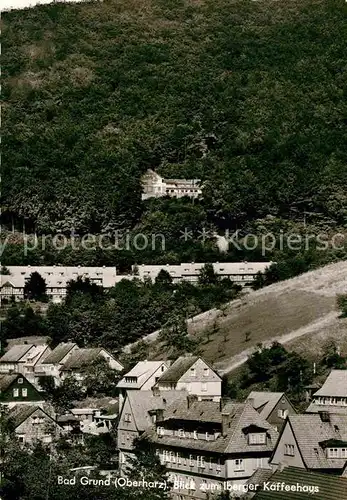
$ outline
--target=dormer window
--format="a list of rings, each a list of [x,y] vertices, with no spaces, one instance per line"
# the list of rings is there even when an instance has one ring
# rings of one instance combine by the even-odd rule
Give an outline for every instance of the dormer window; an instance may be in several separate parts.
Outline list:
[[[266,444],[266,434],[264,433],[250,433],[248,436],[248,442],[250,445],[257,444]]]
[[[330,458],[338,458],[339,454],[338,452],[338,448],[328,448],[327,451],[327,457]]]

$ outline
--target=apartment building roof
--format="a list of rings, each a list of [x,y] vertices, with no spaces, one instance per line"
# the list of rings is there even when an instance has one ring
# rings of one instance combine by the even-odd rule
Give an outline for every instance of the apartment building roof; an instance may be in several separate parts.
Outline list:
[[[314,472],[310,472],[302,468],[288,467],[280,471],[275,472],[269,479],[272,484],[278,484],[293,485],[297,491],[280,491],[276,490],[272,491],[259,490],[253,498],[256,500],[307,500],[307,498],[312,496],[316,500],[347,500],[347,478],[337,476],[333,475],[321,474]],[[303,486],[316,488],[315,492],[310,494]]]
[[[314,396],[339,397],[343,397],[347,398],[347,370],[332,370],[328,376],[322,387],[314,394]]]
[[[285,392],[280,392],[252,391],[248,396],[247,400],[253,400],[253,405],[256,410],[266,419],[268,418],[280,400],[285,396]]]
[[[287,424],[291,428],[301,455],[303,461],[308,469],[331,469],[342,468],[346,462],[346,459],[336,458],[328,458],[322,444],[330,440],[347,441],[347,419],[344,415],[329,414],[329,421],[323,421],[321,415],[315,414],[300,414],[289,416],[287,423],[282,430],[278,444]]]
[[[182,356],[177,359],[161,376],[157,382],[170,383],[177,383],[180,379],[193,365],[199,358],[198,356]]]
[[[227,403],[221,410],[218,403],[199,401],[193,402],[184,409],[181,400],[178,404],[174,403],[164,412],[164,422],[172,419],[211,423],[212,425],[218,423],[222,426],[222,422],[223,418],[227,417],[227,426],[224,430],[225,434],[220,436],[213,440],[207,440],[188,438],[183,439],[177,436],[172,436],[168,435],[158,436],[156,430],[152,429],[148,431],[148,437],[156,443],[169,446],[231,454],[234,453],[245,453],[254,451],[254,445],[249,444],[247,437],[248,432],[254,430],[261,430],[267,433],[268,438],[266,444],[257,444],[256,451],[267,452],[272,452],[278,436],[277,431],[257,412],[249,402],[243,403]]]
[[[53,364],[60,363],[62,360],[76,345],[75,343],[59,343],[53,350],[42,362],[44,364]]]
[[[168,367],[169,362],[159,361],[150,361],[147,360],[139,362],[121,379],[117,385],[117,387],[125,389],[129,388],[134,389],[140,389],[160,367],[164,364]],[[134,382],[127,382],[126,379],[128,377],[136,377],[138,381]]]
[[[27,354],[33,346],[34,348],[33,344],[18,344],[20,345],[15,345],[3,355],[0,359],[0,363],[15,363],[20,361],[26,353]]]

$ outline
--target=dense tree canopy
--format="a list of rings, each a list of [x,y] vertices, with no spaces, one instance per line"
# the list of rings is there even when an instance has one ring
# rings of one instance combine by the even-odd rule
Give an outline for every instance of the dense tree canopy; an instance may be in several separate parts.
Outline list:
[[[165,251],[176,249],[181,229],[186,227],[195,234],[187,255],[181,240],[179,258],[210,255],[211,247],[201,245],[198,232],[204,227],[240,227],[244,222],[270,214],[286,218],[309,212],[337,224],[345,224],[347,209],[345,185],[347,179],[345,30],[347,13],[344,2],[336,0],[295,0],[290,2],[229,0],[119,1],[107,0],[80,5],[51,4],[24,11],[15,11],[3,14],[3,137],[2,218],[7,227],[41,233],[102,232],[125,230],[165,234],[168,246]],[[141,201],[140,177],[150,166],[165,175],[203,179],[203,202],[159,200]]]

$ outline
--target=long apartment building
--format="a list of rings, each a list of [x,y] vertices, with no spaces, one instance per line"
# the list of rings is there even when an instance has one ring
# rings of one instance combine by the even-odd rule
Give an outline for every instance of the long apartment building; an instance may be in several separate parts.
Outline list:
[[[162,269],[167,271],[170,275],[174,283],[182,281],[188,281],[194,283],[198,282],[199,277],[201,270],[205,265],[204,263],[184,263],[175,265],[141,265],[132,267],[132,272],[137,274],[140,279],[150,278],[154,281]],[[229,279],[238,284],[244,285],[253,282],[258,272],[264,272],[273,262],[218,262],[212,264],[214,271],[219,277]]]
[[[166,270],[172,278],[173,282],[188,281],[194,283],[198,282],[199,274],[205,263],[189,263],[176,265],[132,265],[132,274],[128,275],[117,274],[116,267],[54,266],[5,266],[9,273],[0,275],[0,299],[7,299],[24,300],[24,288],[32,273],[37,272],[45,280],[47,296],[55,303],[61,302],[65,297],[68,282],[75,280],[79,277],[84,279],[88,278],[92,282],[106,289],[112,288],[115,284],[124,279],[132,279],[137,278],[142,280],[150,278],[154,281],[162,269]],[[241,285],[246,285],[254,280],[258,272],[263,272],[272,262],[234,262],[232,263],[213,263],[214,272],[222,278],[227,278]]]

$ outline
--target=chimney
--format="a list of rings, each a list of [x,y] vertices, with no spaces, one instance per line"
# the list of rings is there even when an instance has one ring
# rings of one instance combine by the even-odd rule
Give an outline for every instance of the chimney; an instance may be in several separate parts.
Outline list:
[[[194,402],[198,400],[197,396],[192,394],[191,394],[187,396],[187,409],[189,410]]]
[[[222,435],[224,438],[227,434],[229,428],[230,418],[230,413],[222,413]]]
[[[247,398],[247,402],[254,408],[255,401],[254,398]]]
[[[162,409],[157,409],[156,412],[156,422],[162,422],[164,419],[164,410]]]
[[[157,385],[153,385],[155,386],[151,386],[153,387],[151,388],[153,396],[157,397],[160,396],[160,390],[158,386]]]
[[[329,412],[321,411],[320,413],[319,411],[320,418],[321,416],[321,421],[324,422],[330,422],[330,416]]]

